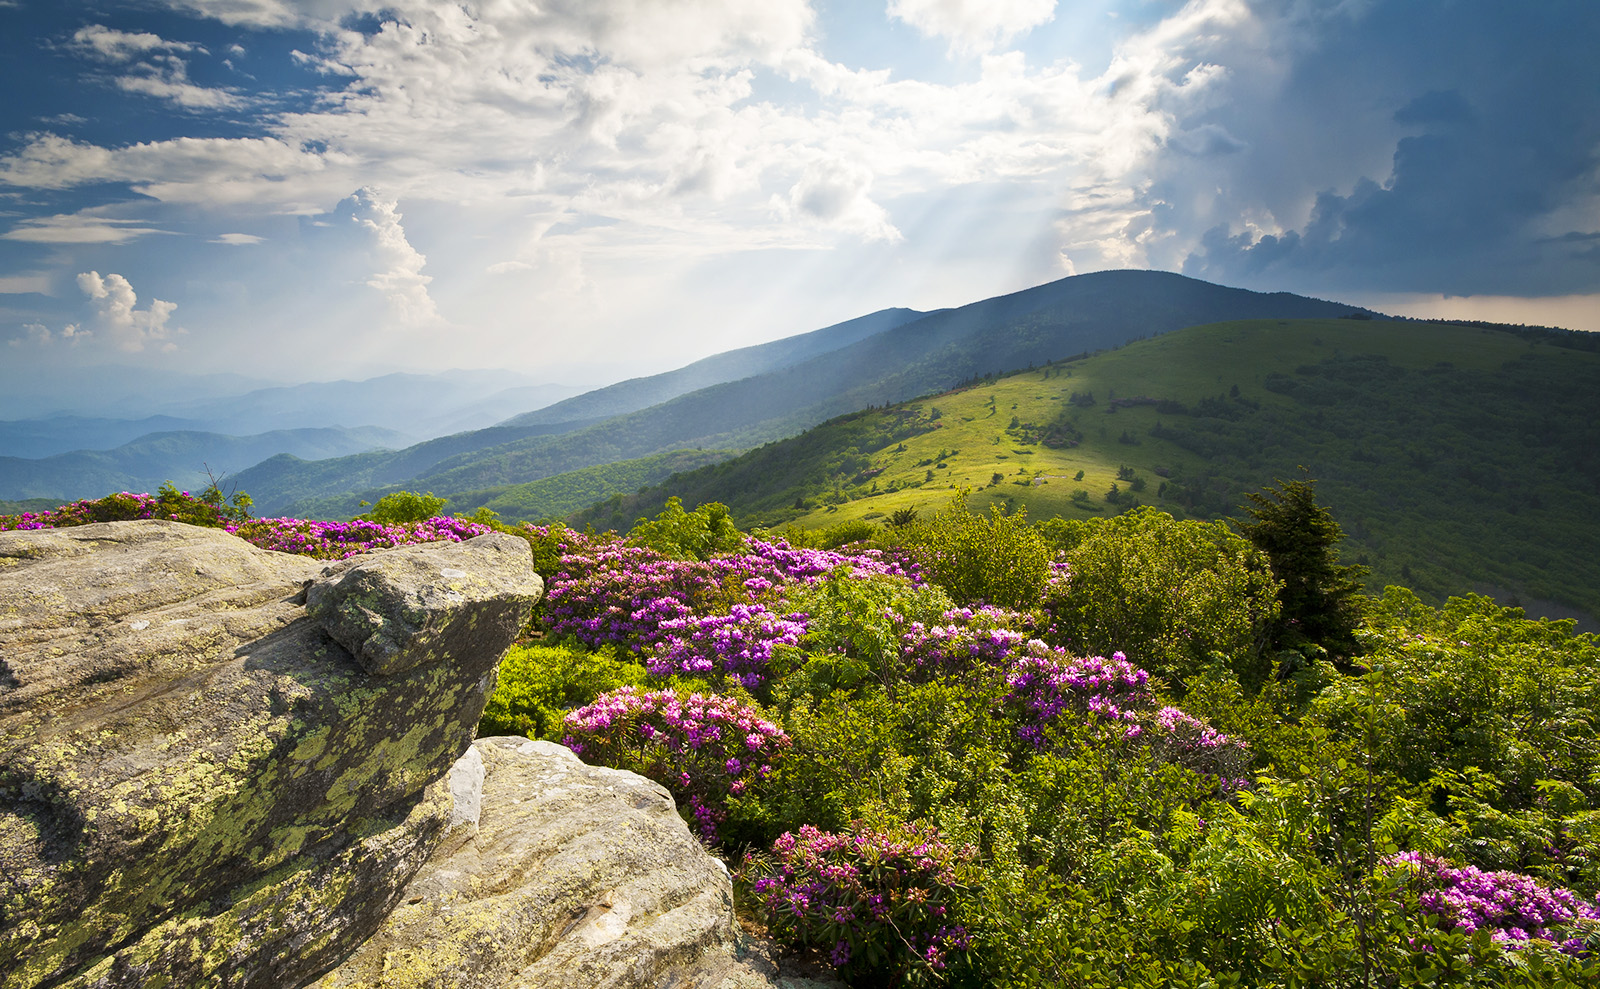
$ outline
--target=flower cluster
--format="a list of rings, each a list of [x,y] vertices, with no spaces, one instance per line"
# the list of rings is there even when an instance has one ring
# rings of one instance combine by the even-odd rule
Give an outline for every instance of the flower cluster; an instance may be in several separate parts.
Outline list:
[[[1408,851],[1388,859],[1389,865],[1401,865],[1414,871],[1414,880],[1420,889],[1419,903],[1423,910],[1441,917],[1452,927],[1468,933],[1486,929],[1500,946],[1516,950],[1537,939],[1556,943],[1570,955],[1584,952],[1584,938],[1577,935],[1586,928],[1592,933],[1600,924],[1600,901],[1586,902],[1568,889],[1544,887],[1527,876],[1505,871],[1485,872],[1471,866],[1455,867],[1437,859]]]
[[[560,569],[549,583],[545,605],[546,620],[551,634],[571,637],[592,649],[608,643],[639,651],[666,639],[660,623],[693,614],[697,605],[718,585],[706,563],[671,559],[649,548],[628,546],[615,541],[592,545],[561,557]]]
[[[560,557],[560,568],[550,581],[544,609],[551,634],[571,637],[592,649],[608,643],[641,652],[665,643],[670,635],[662,623],[728,611],[732,607],[770,597],[786,585],[813,583],[842,566],[858,577],[881,575],[918,579],[914,572],[872,550],[854,555],[807,549],[747,538],[740,551],[702,561],[674,559],[646,547],[630,546],[618,541],[583,543]]]
[[[1098,657],[1074,658],[1035,639],[1027,642],[1025,654],[1016,660],[1007,678],[1007,693],[1003,703],[1016,716],[1018,736],[1037,747],[1045,745],[1047,727],[1069,712],[1119,725],[1124,738],[1136,738],[1143,732],[1138,713],[1150,703],[1148,672],[1130,663],[1120,651],[1110,658]]]
[[[733,605],[727,614],[673,618],[662,622],[658,628],[668,636],[647,658],[647,668],[652,675],[665,677],[675,673],[725,675],[752,691],[766,682],[776,646],[795,646],[807,630],[807,616],[798,612],[785,615],[772,612],[759,603]]]
[[[29,512],[0,517],[0,531],[63,528],[102,522],[154,519],[176,521],[210,527],[222,527],[229,518],[243,518],[245,513],[215,502],[210,502],[167,485],[157,494],[120,492],[97,499],[84,499],[43,512]]]
[[[782,941],[825,948],[834,966],[856,977],[891,977],[904,982],[916,974],[945,969],[947,952],[969,948],[971,938],[950,914],[957,884],[956,867],[975,855],[970,847],[952,848],[933,829],[908,823],[889,833],[858,827],[847,833],[827,833],[809,825],[779,837],[772,847],[773,861],[749,861],[740,876],[765,907],[769,931]]]
[[[1250,781],[1243,774],[1250,761],[1250,753],[1247,744],[1218,731],[1205,722],[1171,706],[1165,706],[1146,719],[1146,739],[1158,759],[1182,765],[1215,779],[1220,792],[1230,794],[1249,787]]]
[[[411,523],[381,523],[361,520],[334,522],[285,518],[259,519],[224,526],[227,530],[261,548],[330,560],[342,559],[377,549],[437,541],[461,541],[492,531],[489,526],[456,518],[436,517]]]
[[[564,722],[568,733],[562,742],[591,763],[634,771],[662,783],[687,805],[695,828],[708,841],[717,841],[717,825],[726,817],[725,802],[766,780],[791,743],[787,735],[756,708],[726,697],[696,693],[685,696],[673,691],[641,691],[631,686],[600,695],[592,704],[567,713]]]
[[[1016,627],[1026,627],[1028,617],[1020,613],[993,606],[983,606],[979,608],[956,608],[944,613],[940,624],[927,625],[895,616],[906,670],[912,677],[920,679],[970,669],[979,665],[1003,666],[1023,644],[1027,635]]]

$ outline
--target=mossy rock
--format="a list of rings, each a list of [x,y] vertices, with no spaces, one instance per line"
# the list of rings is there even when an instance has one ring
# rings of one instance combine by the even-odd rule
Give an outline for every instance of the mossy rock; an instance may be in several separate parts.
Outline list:
[[[448,789],[435,784],[470,743],[502,656],[542,589],[524,541],[495,534],[457,544],[402,548],[332,566],[258,549],[224,532],[157,520],[0,535],[0,709],[0,966],[5,986],[293,986],[315,976],[368,934],[440,837],[449,819]],[[388,567],[387,601],[424,602],[423,625],[473,629],[388,675],[367,671],[303,605],[308,592],[339,598],[325,588],[381,557]],[[439,570],[471,574],[468,591],[436,593],[453,579]]]

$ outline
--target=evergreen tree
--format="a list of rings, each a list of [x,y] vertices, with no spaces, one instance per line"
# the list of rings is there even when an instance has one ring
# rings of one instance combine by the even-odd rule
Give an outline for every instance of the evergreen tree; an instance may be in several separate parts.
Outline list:
[[[1353,633],[1362,618],[1366,602],[1362,587],[1367,567],[1339,565],[1337,547],[1344,533],[1329,511],[1315,502],[1314,480],[1278,481],[1278,488],[1248,495],[1253,505],[1244,507],[1251,520],[1234,522],[1237,528],[1251,543],[1268,555],[1275,578],[1282,584],[1279,594],[1281,608],[1274,634],[1274,648],[1297,649],[1308,644],[1318,645],[1335,657],[1349,657],[1359,649]]]

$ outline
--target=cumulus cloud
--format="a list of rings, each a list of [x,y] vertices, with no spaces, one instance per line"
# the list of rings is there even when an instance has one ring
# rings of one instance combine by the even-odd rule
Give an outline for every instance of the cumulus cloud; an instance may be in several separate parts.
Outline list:
[[[122,275],[113,273],[102,277],[96,270],[77,275],[77,284],[93,303],[96,311],[95,324],[117,348],[127,352],[140,352],[148,347],[165,351],[176,350],[174,337],[183,333],[181,329],[168,325],[177,304],[153,298],[144,310],[137,309],[137,296],[130,282]],[[80,332],[69,326],[62,335],[68,337]]]
[[[776,207],[785,217],[797,217],[848,231],[867,240],[899,241],[903,236],[891,221],[887,211],[868,197],[873,175],[861,166],[839,161],[821,161],[808,166],[799,180],[788,191],[787,196],[775,200]]]
[[[925,36],[947,38],[953,52],[975,53],[990,50],[1000,43],[1052,20],[1057,0],[889,0],[887,11],[889,16],[909,24]]]
[[[432,276],[421,274],[427,259],[412,246],[406,236],[397,202],[386,198],[370,188],[362,188],[340,207],[348,209],[351,222],[370,235],[376,267],[366,284],[382,293],[393,316],[403,326],[413,327],[439,322],[440,315],[428,291]]]
[[[158,56],[131,67],[128,74],[117,77],[114,83],[122,90],[165,100],[187,110],[212,110],[240,107],[246,102],[232,92],[224,89],[196,85],[189,80],[186,63],[176,56]]]
[[[188,66],[182,55],[194,53],[208,54],[207,50],[198,44],[169,40],[149,32],[126,32],[101,25],[91,25],[79,29],[73,36],[73,47],[100,61],[118,66],[119,73],[111,82],[124,91],[162,99],[186,110],[212,110],[239,107],[245,102],[235,93],[228,90],[196,85],[188,78]]]

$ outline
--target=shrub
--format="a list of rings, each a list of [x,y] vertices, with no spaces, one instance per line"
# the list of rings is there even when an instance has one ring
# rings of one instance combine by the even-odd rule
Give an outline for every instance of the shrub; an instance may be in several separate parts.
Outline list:
[[[449,499],[437,497],[430,492],[423,494],[401,490],[383,496],[364,514],[355,517],[360,520],[388,524],[401,524],[418,522],[440,516]]]
[[[692,512],[684,511],[680,497],[671,496],[664,509],[654,520],[640,519],[627,535],[631,544],[650,548],[668,557],[705,560],[718,553],[732,551],[740,545],[743,537],[733,525],[728,508],[720,503],[712,502],[700,506]]]
[[[500,664],[497,685],[487,704],[478,729],[479,736],[518,734],[533,738],[560,739],[565,731],[563,721],[566,711],[591,703],[599,695],[623,686],[641,686],[647,679],[643,666],[620,659],[610,652],[590,652],[569,647],[526,645],[512,648]]]
[[[178,490],[168,482],[160,487],[157,494],[120,492],[97,499],[86,499],[64,505],[47,512],[0,516],[0,531],[70,527],[101,522],[159,519],[212,528],[222,528],[247,521],[251,500],[243,492],[235,493],[229,505],[214,483],[198,496]]]
[[[637,772],[662,784],[672,791],[693,828],[709,843],[719,840],[718,825],[726,818],[728,801],[763,785],[790,744],[787,734],[754,706],[726,697],[699,693],[683,694],[673,690],[645,691],[626,686],[597,697],[593,703],[568,713],[563,722],[568,733],[562,741],[589,762]]]
[[[987,603],[1010,608],[1028,608],[1037,604],[1050,573],[1050,561],[1044,540],[1027,525],[1024,510],[1009,516],[996,504],[986,518],[973,512],[966,504],[964,491],[957,494],[948,506],[931,519],[902,528],[899,538],[935,582],[960,603]]]
[[[647,665],[651,675],[663,677],[677,673],[728,678],[753,691],[763,686],[769,678],[775,649],[782,646],[795,647],[807,630],[806,616],[802,613],[776,614],[759,603],[733,604],[727,614],[682,617],[663,621],[659,627],[668,636],[650,652]]]
[[[771,860],[749,859],[739,876],[763,906],[770,934],[782,943],[820,948],[845,977],[867,984],[913,984],[933,979],[946,968],[948,953],[969,948],[970,938],[952,914],[956,898],[956,867],[975,853],[969,847],[951,847],[933,828],[908,824],[884,832],[859,826],[843,833],[829,833],[808,825],[782,836],[773,844]]]
[[[1064,559],[1068,578],[1052,582],[1043,605],[1056,624],[1046,638],[1079,654],[1105,653],[1121,648],[1132,662],[1161,677],[1181,691],[1185,682],[1219,661],[1233,671],[1248,690],[1259,689],[1271,668],[1265,649],[1276,613],[1275,586],[1265,555],[1220,524],[1176,520],[1155,509],[1141,508],[1120,516],[1063,525],[1051,530],[1067,546]]]

